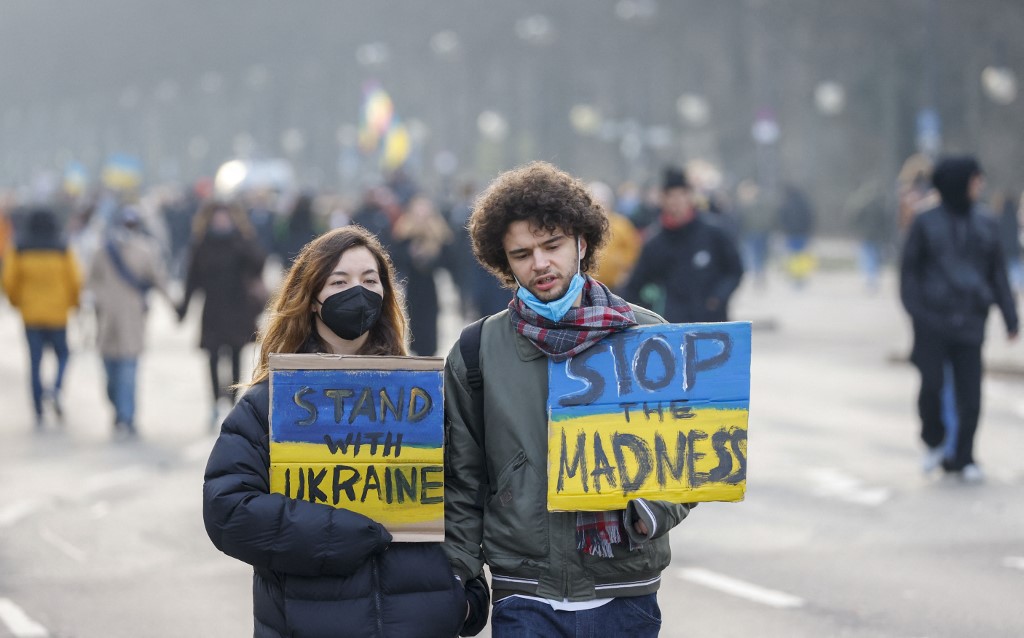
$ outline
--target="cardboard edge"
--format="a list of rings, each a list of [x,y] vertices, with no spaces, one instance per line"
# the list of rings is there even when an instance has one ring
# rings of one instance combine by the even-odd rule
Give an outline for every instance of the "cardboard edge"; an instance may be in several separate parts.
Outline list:
[[[269,353],[269,367],[271,371],[280,370],[396,370],[423,371],[442,371],[444,366],[444,357],[353,355],[339,355],[318,353],[295,354]]]

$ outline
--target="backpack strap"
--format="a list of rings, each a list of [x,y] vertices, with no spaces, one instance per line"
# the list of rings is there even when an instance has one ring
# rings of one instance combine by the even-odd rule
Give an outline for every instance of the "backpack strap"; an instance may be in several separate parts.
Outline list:
[[[482,330],[484,322],[489,316],[484,316],[464,328],[460,336],[459,343],[460,352],[466,365],[467,375],[473,407],[473,418],[477,427],[468,427],[470,434],[480,450],[484,450],[483,434],[484,430],[483,383],[482,371],[480,365],[480,351]],[[489,485],[485,482],[480,485],[477,496],[477,506],[483,509],[489,490]]]
[[[466,326],[463,330],[459,340],[462,357],[466,365],[467,379],[471,389],[475,391],[483,388],[482,372],[480,368],[480,346],[483,323],[489,317],[485,316]]]
[[[464,327],[459,340],[459,348],[466,367],[467,380],[469,385],[473,403],[473,416],[482,433],[484,412],[483,407],[483,379],[480,364],[480,349],[483,324],[488,317],[487,315]],[[474,428],[469,428],[474,440],[481,449],[483,449],[483,442],[476,432]]]

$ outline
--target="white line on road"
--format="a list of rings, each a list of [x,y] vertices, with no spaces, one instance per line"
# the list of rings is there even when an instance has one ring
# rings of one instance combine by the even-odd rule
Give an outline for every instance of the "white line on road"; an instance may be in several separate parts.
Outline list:
[[[1003,563],[1005,567],[1017,569],[1024,570],[1024,557],[1014,556],[1009,556],[1004,558]]]
[[[182,456],[186,461],[193,462],[207,459],[209,456],[217,437],[214,436],[201,439],[191,444],[185,448]]]
[[[890,490],[878,487],[867,487],[857,478],[847,474],[835,468],[817,468],[808,470],[806,474],[814,487],[815,494],[867,506],[879,506],[888,500],[890,496]]]
[[[151,474],[153,470],[136,465],[122,468],[93,476],[86,480],[77,491],[77,496],[88,498],[106,489],[132,483],[138,483],[144,478]]]
[[[86,552],[72,544],[44,526],[40,526],[40,537],[62,552],[69,557],[78,562],[84,563],[87,557]]]
[[[29,500],[23,500],[4,507],[0,509],[0,529],[11,526],[30,515],[42,507],[39,501]]]
[[[48,630],[42,625],[30,618],[21,608],[8,598],[0,598],[0,621],[18,638],[45,638],[49,636]]]
[[[796,608],[804,605],[804,600],[800,598],[787,593],[766,588],[701,568],[681,568],[678,573],[681,578],[725,593],[777,608]]]

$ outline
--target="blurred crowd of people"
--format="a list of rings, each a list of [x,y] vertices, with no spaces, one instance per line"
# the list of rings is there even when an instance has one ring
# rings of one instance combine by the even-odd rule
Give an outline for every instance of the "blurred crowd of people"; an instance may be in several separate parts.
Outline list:
[[[478,191],[469,180],[441,193],[429,192],[400,170],[354,197],[328,192],[285,192],[268,187],[219,194],[210,179],[185,187],[64,189],[45,197],[0,196],[0,240],[4,291],[23,316],[29,353],[31,398],[38,428],[44,426],[47,404],[58,420],[62,414],[61,389],[68,356],[67,325],[69,311],[80,307],[85,344],[95,346],[103,361],[116,436],[135,437],[136,377],[148,307],[154,292],[170,304],[181,321],[192,311],[201,314],[199,347],[209,356],[211,426],[236,397],[234,386],[241,381],[241,352],[255,337],[258,319],[281,276],[305,244],[329,229],[356,223],[377,236],[392,256],[405,296],[412,337],[410,351],[419,355],[438,355],[439,271],[447,272],[459,298],[459,311],[466,323],[505,308],[513,295],[476,262],[465,226]],[[803,288],[818,266],[813,241],[819,216],[812,201],[797,185],[788,183],[770,192],[753,179],[742,179],[729,188],[690,165],[666,168],[660,178],[645,184],[590,182],[590,194],[606,210],[611,238],[594,275],[627,300],[646,305],[673,322],[726,321],[730,299],[747,272],[756,288],[765,286],[772,263],[794,287]],[[894,256],[915,214],[938,205],[926,157],[909,159],[892,187],[870,180],[851,192],[838,216],[861,244],[860,261],[868,290],[878,290],[882,266]],[[985,210],[999,219],[1003,253],[1014,287],[1022,287],[1019,197],[999,192]],[[43,382],[40,361],[48,347],[58,360],[56,378]]]

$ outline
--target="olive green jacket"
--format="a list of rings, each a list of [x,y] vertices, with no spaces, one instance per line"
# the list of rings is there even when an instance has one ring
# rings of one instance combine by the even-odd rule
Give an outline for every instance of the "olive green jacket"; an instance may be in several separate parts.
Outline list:
[[[456,573],[466,582],[481,572],[485,561],[490,567],[495,600],[516,593],[560,600],[582,601],[597,598],[644,595],[658,590],[662,572],[671,560],[668,532],[690,512],[686,505],[636,499],[629,505],[646,521],[650,534],[641,537],[630,525],[623,529],[639,547],[630,552],[629,543],[615,544],[612,559],[586,555],[576,548],[576,512],[547,512],[547,430],[548,358],[530,341],[516,332],[506,310],[486,319],[481,333],[480,364],[483,380],[483,422],[478,424],[458,342],[450,351],[445,366],[445,425],[446,429],[445,520],[446,538],[444,546]],[[639,324],[665,323],[663,319],[648,310],[633,306]]]

